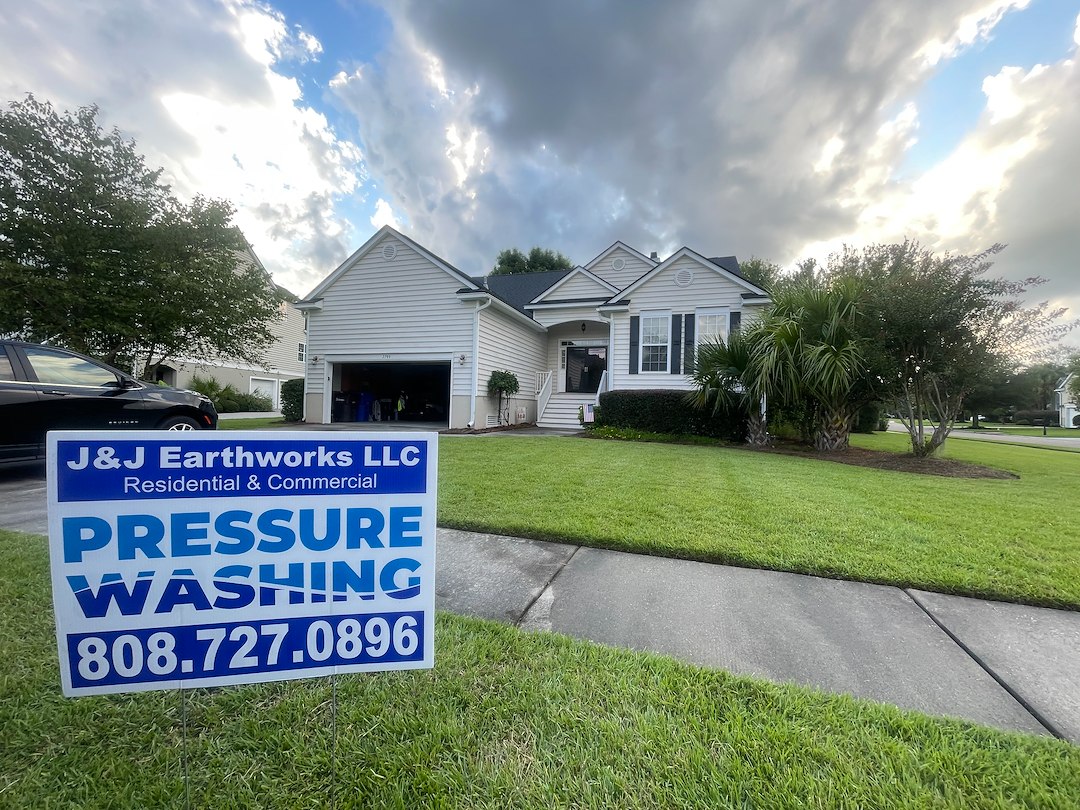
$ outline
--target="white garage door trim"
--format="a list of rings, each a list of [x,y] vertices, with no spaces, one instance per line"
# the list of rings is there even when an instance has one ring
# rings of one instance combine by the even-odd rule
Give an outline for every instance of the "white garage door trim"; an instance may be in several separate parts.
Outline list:
[[[322,406],[322,424],[332,424],[331,409],[333,396],[330,387],[336,365],[360,363],[395,364],[414,363],[449,364],[450,373],[448,382],[447,427],[453,427],[454,385],[456,368],[465,364],[455,361],[458,356],[452,353],[444,354],[414,354],[382,353],[380,354],[353,354],[331,355],[325,357],[324,377],[326,386]],[[312,350],[309,344],[308,351],[311,357]]]
[[[249,393],[267,393],[265,389],[268,386],[260,386],[256,383],[269,383],[269,394],[274,412],[279,410],[279,391],[280,381],[276,379],[252,376],[249,381]]]

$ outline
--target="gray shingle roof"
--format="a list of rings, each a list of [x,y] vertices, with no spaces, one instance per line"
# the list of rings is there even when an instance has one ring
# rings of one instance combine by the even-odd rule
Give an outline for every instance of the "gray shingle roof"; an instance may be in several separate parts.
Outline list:
[[[550,271],[477,277],[472,279],[477,285],[488,290],[495,296],[525,314],[532,316],[523,307],[572,271],[565,271]]]

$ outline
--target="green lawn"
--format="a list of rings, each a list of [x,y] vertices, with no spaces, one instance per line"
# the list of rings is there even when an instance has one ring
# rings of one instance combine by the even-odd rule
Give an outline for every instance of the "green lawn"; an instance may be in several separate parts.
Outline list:
[[[1028,436],[1044,436],[1043,427],[1014,426],[1010,425],[983,425],[977,432],[969,427],[960,429],[973,433],[982,432],[990,432],[1005,435]],[[1069,438],[1080,439],[1080,429],[1048,426],[1045,435],[1049,437],[1060,438]]]
[[[548,808],[553,807],[777,807],[898,808],[921,807],[1073,807],[1080,792],[1080,748],[1050,739],[1000,732],[958,721],[935,719],[882,706],[695,668],[659,656],[629,653],[545,634],[525,634],[509,626],[443,615],[437,623],[435,670],[339,677],[335,749],[331,721],[331,681],[324,679],[190,692],[186,698],[191,808],[328,807],[332,790],[338,807]],[[0,530],[0,806],[15,808],[178,808],[184,806],[181,699],[175,692],[65,699],[60,692],[44,538]]]
[[[444,526],[576,542],[615,549],[816,574],[1059,607],[1080,607],[1080,456],[1025,447],[956,440],[946,443],[946,456],[1014,471],[1020,480],[955,479],[874,470],[827,462],[734,449],[565,438],[498,438],[444,437],[440,444],[439,523]],[[855,444],[902,452],[906,435],[856,436]]]
[[[218,426],[218,430],[240,430],[257,429],[271,427],[285,427],[290,424],[280,417],[255,417],[253,418],[227,419],[219,419]]]

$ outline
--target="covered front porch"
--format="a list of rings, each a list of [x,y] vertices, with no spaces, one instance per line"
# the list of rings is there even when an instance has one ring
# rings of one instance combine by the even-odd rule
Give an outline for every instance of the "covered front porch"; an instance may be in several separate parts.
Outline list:
[[[537,426],[548,428],[580,428],[578,416],[579,408],[586,409],[597,402],[600,393],[609,389],[610,374],[608,370],[611,352],[610,328],[608,322],[591,318],[580,318],[548,326],[547,370],[536,374]]]

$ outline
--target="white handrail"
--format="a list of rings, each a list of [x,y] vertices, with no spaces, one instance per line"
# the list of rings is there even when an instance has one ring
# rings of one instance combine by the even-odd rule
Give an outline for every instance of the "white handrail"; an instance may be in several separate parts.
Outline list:
[[[536,421],[539,422],[548,404],[551,395],[553,372],[548,370],[547,372],[538,372],[537,377],[538,390],[536,395],[538,396]]]
[[[601,375],[596,394],[594,404],[598,406],[600,399],[600,395],[607,390],[606,386],[608,379],[608,370],[605,368]]]

